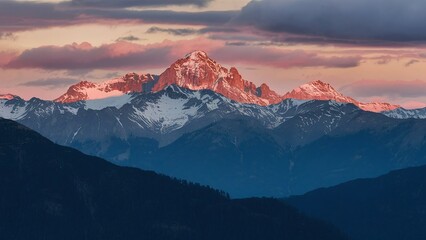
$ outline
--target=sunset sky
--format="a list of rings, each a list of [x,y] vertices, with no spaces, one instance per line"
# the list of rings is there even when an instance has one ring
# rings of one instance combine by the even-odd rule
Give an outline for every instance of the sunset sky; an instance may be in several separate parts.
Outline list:
[[[0,93],[12,93],[27,99],[34,96],[44,99],[53,99],[65,92],[68,86],[82,80],[97,82],[123,75],[128,72],[159,74],[173,62],[192,50],[204,50],[215,60],[227,67],[236,66],[245,79],[259,84],[265,82],[274,90],[282,94],[301,84],[318,79],[330,83],[343,93],[363,101],[385,101],[400,104],[408,108],[426,107],[426,13],[426,0],[266,0],[260,1],[238,0],[73,0],[69,1],[51,0],[37,1],[19,0],[0,0]]]

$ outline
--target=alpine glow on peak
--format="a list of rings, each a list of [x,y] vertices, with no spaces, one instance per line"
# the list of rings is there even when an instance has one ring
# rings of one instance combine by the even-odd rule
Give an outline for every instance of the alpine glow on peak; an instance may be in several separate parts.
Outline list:
[[[122,77],[111,80],[98,84],[84,81],[70,87],[67,93],[56,99],[57,102],[75,102],[85,100],[91,100],[123,95],[130,92],[158,92],[171,85],[175,85],[192,90],[201,90],[206,89],[211,90],[237,102],[253,104],[264,106],[278,103],[289,98],[303,100],[331,100],[344,103],[352,103],[364,110],[375,112],[380,112],[393,110],[399,108],[400,106],[387,103],[362,103],[350,97],[345,96],[334,89],[330,84],[318,80],[303,85],[281,96],[274,91],[265,83],[258,87],[254,83],[244,79],[235,66],[228,69],[209,57],[207,53],[202,51],[193,51],[175,62],[161,74],[159,76],[148,74],[139,75],[135,73],[129,73]]]

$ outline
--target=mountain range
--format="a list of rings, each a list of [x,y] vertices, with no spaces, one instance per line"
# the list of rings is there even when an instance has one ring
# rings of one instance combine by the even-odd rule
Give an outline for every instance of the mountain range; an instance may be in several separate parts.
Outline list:
[[[69,90],[55,101],[46,101],[34,98],[27,101],[13,95],[8,95],[0,99],[0,117],[15,120],[35,130],[56,143],[77,148],[85,153],[101,157],[117,164],[152,170],[172,176],[209,185],[227,191],[234,197],[265,196],[283,197],[293,194],[301,194],[319,187],[326,187],[361,177],[375,177],[392,170],[426,163],[424,156],[425,143],[422,137],[426,130],[424,119],[414,120],[406,111],[416,111],[421,119],[422,110],[406,110],[394,105],[383,103],[361,103],[338,92],[329,84],[318,81],[305,84],[281,97],[264,84],[259,87],[243,79],[235,68],[228,70],[208,57],[204,52],[196,51],[177,61],[160,76],[131,74],[99,84],[84,82],[71,86]]]
[[[0,214],[0,235],[4,239],[33,239],[37,240],[72,239],[146,239],[155,240],[174,239],[178,240],[205,239],[222,239],[226,240],[239,239],[272,239],[307,240],[316,238],[335,240],[347,239],[336,229],[317,220],[307,217],[288,205],[273,199],[248,199],[232,200],[222,192],[198,185],[141,170],[116,166],[98,158],[85,155],[73,149],[57,145],[31,130],[10,120],[0,119]]]
[[[130,73],[122,77],[98,84],[84,81],[70,87],[66,93],[55,100],[57,102],[67,103],[85,100],[91,100],[120,95],[131,92],[158,92],[171,85],[175,85],[192,90],[201,90],[208,89],[216,92],[230,99],[243,103],[249,103],[261,105],[267,105],[280,102],[282,98],[265,84],[260,87],[256,87],[254,83],[244,80],[236,68],[227,69],[208,57],[206,53],[201,51],[195,51],[178,60],[160,75],[158,76]]]
[[[135,73],[129,73],[122,77],[104,82],[99,84],[83,81],[70,87],[66,93],[55,100],[56,102],[67,103],[88,100],[99,99],[108,97],[122,95],[131,92],[158,92],[171,85],[176,85],[180,87],[192,90],[211,90],[237,102],[255,104],[264,106],[278,103],[286,99],[313,100],[331,100],[346,103],[352,103],[364,110],[376,112],[390,111],[401,107],[387,103],[361,103],[336,91],[331,85],[320,81],[314,81],[307,84],[304,84],[282,96],[271,90],[269,86],[264,84],[258,87],[253,83],[244,79],[235,67],[228,69],[224,67],[211,58],[203,51],[195,51],[178,60],[174,63],[159,76],[147,74],[139,75]]]
[[[404,120],[388,118],[384,114],[363,111],[353,104],[340,103],[333,101],[307,101],[288,99],[278,104],[265,106],[238,103],[210,90],[194,91],[172,85],[159,92],[135,93],[104,99],[83,101],[65,104],[37,99],[26,101],[17,97],[0,102],[1,116],[15,120],[37,131],[55,142],[76,148],[88,154],[103,157],[117,164],[142,168],[209,185],[227,191],[234,197],[263,196],[285,196],[302,193],[320,187],[330,186],[360,177],[374,177],[391,170],[425,163],[424,155],[425,144],[421,137],[426,130],[424,120]],[[111,107],[103,108],[106,101]]]
[[[253,104],[264,106],[276,104],[286,99],[309,100],[330,100],[345,103],[351,103],[366,111],[379,112],[395,118],[426,118],[426,113],[425,109],[421,109],[407,110],[398,105],[377,102],[369,103],[360,102],[339,92],[329,84],[319,80],[310,82],[302,85],[290,91],[283,95],[280,95],[274,91],[266,84],[262,84],[258,87],[252,82],[248,81],[243,78],[235,67],[228,69],[224,67],[211,58],[204,51],[195,51],[188,54],[183,58],[176,61],[160,75],[129,73],[121,77],[98,83],[83,81],[69,87],[67,92],[55,99],[54,102],[65,103],[70,103],[82,101],[103,99],[121,96],[132,93],[140,93],[157,92],[162,90],[169,86],[173,85],[192,90],[211,90],[237,102]],[[16,96],[11,94],[2,94],[0,98],[9,100]],[[104,101],[104,107],[108,107],[107,101]]]

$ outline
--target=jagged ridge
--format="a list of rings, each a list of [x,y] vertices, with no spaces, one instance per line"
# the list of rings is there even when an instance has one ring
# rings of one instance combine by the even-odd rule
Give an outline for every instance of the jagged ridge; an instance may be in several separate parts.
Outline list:
[[[84,81],[70,87],[66,93],[54,101],[65,103],[75,102],[85,100],[105,98],[113,96],[117,96],[132,92],[158,92],[171,85],[175,85],[192,90],[210,89],[228,98],[241,103],[248,103],[264,106],[278,103],[285,99],[290,98],[304,100],[332,100],[337,102],[350,103],[354,104],[363,110],[375,112],[389,111],[399,108],[400,106],[387,103],[363,103],[337,92],[330,84],[318,80],[303,85],[281,96],[271,89],[267,84],[262,84],[259,88],[252,82],[245,80],[234,66],[229,69],[224,67],[211,58],[204,51],[195,51],[178,60],[174,63],[160,75],[158,79],[153,75],[147,74],[139,75],[135,73],[129,73],[122,77],[98,84]]]
[[[351,103],[366,111],[377,112],[389,111],[395,109],[400,108],[400,106],[387,103],[362,103],[350,97],[345,96],[339,92],[334,89],[330,84],[317,80],[300,86],[290,92],[286,93],[283,97],[284,99],[293,98],[291,99],[312,100],[332,100],[338,102]]]
[[[65,103],[69,103],[86,100],[90,100],[106,98],[111,97],[120,96],[127,93],[134,92],[142,92],[144,84],[151,82],[155,80],[153,75],[147,74],[143,74],[139,75],[135,73],[129,73],[124,76],[120,78],[116,78],[99,84],[86,81],[82,81],[77,84],[71,86],[65,94],[54,100],[56,102]]]

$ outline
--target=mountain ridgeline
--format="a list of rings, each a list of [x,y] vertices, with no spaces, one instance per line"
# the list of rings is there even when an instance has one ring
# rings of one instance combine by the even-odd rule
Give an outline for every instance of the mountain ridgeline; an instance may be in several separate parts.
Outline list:
[[[208,57],[204,52],[196,51],[173,63],[164,73],[158,76],[146,74],[128,74],[123,77],[97,84],[85,82],[70,87],[69,91],[55,101],[46,101],[34,98],[27,101],[11,94],[0,98],[0,117],[15,120],[36,131],[58,144],[74,147],[88,154],[101,157],[119,165],[137,167],[204,184],[229,192],[232,197],[268,196],[281,197],[303,193],[317,188],[330,186],[361,177],[375,177],[396,169],[426,164],[425,151],[426,120],[422,120],[422,110],[406,110],[388,103],[361,103],[338,92],[329,84],[318,81],[305,84],[282,96],[272,91],[265,84],[258,87],[243,78],[235,68],[227,69]]]
[[[57,145],[31,130],[13,121],[0,119],[0,214],[0,235],[4,239],[32,239],[36,240],[73,239],[147,239],[151,240],[178,239],[186,240],[195,239],[292,239],[296,240],[321,239],[337,240],[346,239],[338,230],[321,222],[304,216],[294,209],[279,201],[270,199],[251,199],[231,200],[222,192],[153,173],[131,168],[119,167],[98,158],[85,155],[73,149]]]
[[[17,97],[1,101],[2,116],[13,119],[37,131],[57,143],[77,148],[85,153],[105,158],[119,165],[137,167],[209,185],[229,192],[232,197],[267,196],[281,197],[305,192],[320,187],[330,186],[360,177],[375,177],[395,169],[425,164],[425,119],[393,119],[377,113],[363,111],[354,105],[332,101],[307,101],[288,99],[276,105],[262,106],[236,102],[210,90],[193,91],[173,85],[155,93],[136,93],[100,100],[93,100],[65,104],[35,99],[25,101]],[[105,100],[110,107],[104,107]]]
[[[384,239],[391,240],[411,240],[426,239],[426,200],[426,167],[422,166],[395,171],[383,176],[377,178],[356,180],[339,185],[334,187],[316,190],[301,196],[291,197],[285,201],[297,207],[310,216],[314,216],[334,224],[346,233],[352,240],[380,240]]]
[[[158,76],[149,74],[142,74],[130,73],[120,78],[113,79],[99,84],[83,81],[70,87],[67,92],[55,100],[56,102],[69,103],[85,100],[90,100],[103,98],[120,95],[130,92],[156,92],[164,90],[168,86],[173,85],[192,90],[211,90],[237,102],[253,104],[264,106],[278,103],[286,99],[313,100],[331,100],[346,103],[351,103],[364,110],[376,112],[391,111],[400,108],[400,106],[387,103],[362,103],[350,97],[345,96],[334,89],[331,85],[318,80],[301,86],[283,95],[279,95],[274,91],[265,83],[258,87],[254,83],[244,79],[235,67],[226,68],[212,59],[204,51],[195,51],[188,54],[183,58],[178,60]]]

